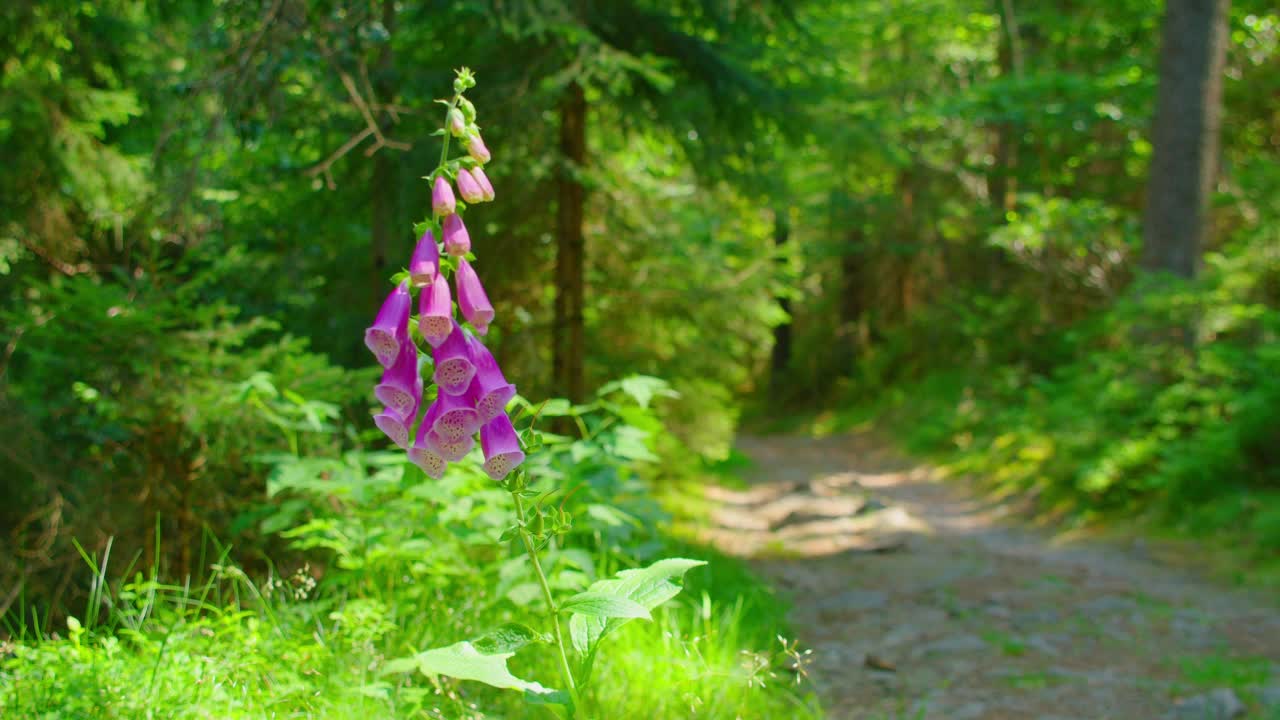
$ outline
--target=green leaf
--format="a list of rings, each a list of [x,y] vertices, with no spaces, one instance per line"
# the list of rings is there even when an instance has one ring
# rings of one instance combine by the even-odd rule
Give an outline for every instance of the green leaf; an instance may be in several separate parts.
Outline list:
[[[514,653],[531,644],[551,642],[548,637],[530,627],[519,623],[509,623],[501,626],[474,641],[473,644],[479,652],[490,655],[504,653]]]
[[[704,561],[675,558],[660,560],[645,568],[620,571],[615,578],[598,581],[588,588],[588,593],[598,593],[627,599],[649,610],[653,609],[676,596],[682,588],[671,580],[681,578],[690,569],[703,565]],[[629,622],[631,618],[622,617],[602,618],[575,614],[570,619],[571,639],[576,650],[584,656],[589,667],[597,644],[604,636]]]
[[[586,591],[568,598],[561,606],[561,611],[596,618],[625,618],[632,619],[639,618],[651,620],[651,615],[648,609],[636,602],[627,598],[594,591]]]
[[[548,692],[538,693],[526,691],[524,698],[527,704],[544,707],[558,718],[567,719],[571,717],[569,712],[573,705],[571,697],[565,690],[553,690]]]
[[[535,693],[546,693],[551,691],[538,683],[522,680],[511,674],[505,663],[515,652],[505,652],[489,654],[483,653],[470,642],[464,641],[447,647],[423,651],[412,657],[389,661],[382,670],[382,674],[400,673],[416,669],[426,675],[443,675],[460,679],[477,681],[499,688],[520,690]]]

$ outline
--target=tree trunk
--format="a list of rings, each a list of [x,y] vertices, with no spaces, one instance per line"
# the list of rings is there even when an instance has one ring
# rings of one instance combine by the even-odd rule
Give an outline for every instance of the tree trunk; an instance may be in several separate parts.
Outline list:
[[[388,291],[387,282],[388,268],[387,255],[392,243],[396,221],[396,169],[389,152],[376,152],[373,158],[373,174],[370,187],[371,235],[371,273],[373,294],[376,302],[381,302]],[[374,90],[382,103],[390,102],[394,94],[391,41],[389,36],[380,50],[375,63]],[[383,0],[382,11],[382,22],[389,35],[394,32],[395,18],[395,0]],[[380,117],[384,134],[389,128],[389,123]]]
[[[562,160],[558,181],[556,283],[553,332],[553,370],[555,391],[573,402],[582,402],[585,394],[584,361],[585,350],[584,309],[584,248],[583,225],[585,192],[579,173],[585,162],[586,141],[585,136],[586,104],[582,86],[573,82],[566,90],[561,102],[560,145]]]
[[[1227,0],[1168,0],[1163,25],[1157,105],[1152,132],[1153,156],[1148,180],[1141,265],[1149,271],[1166,271],[1185,278],[1193,277],[1208,228],[1208,204],[1216,169],[1218,152],[1223,68],[1225,60]]]
[[[778,388],[786,387],[788,383],[786,375],[791,362],[792,344],[791,299],[785,295],[778,298],[779,305],[789,318],[774,328],[774,342],[772,350],[770,380],[771,387]],[[774,209],[774,242],[779,251],[786,247],[789,240],[790,228],[786,209]]]
[[[1019,128],[1012,122],[1006,120],[997,123],[993,166],[987,177],[988,200],[998,214],[1002,223],[1006,212],[1012,205],[1012,200],[1017,191],[1015,170],[1017,162]],[[1023,73],[1023,55],[1018,26],[1012,0],[999,0],[1002,30],[998,50],[999,67],[1002,76],[1020,78]]]
[[[853,362],[857,359],[859,348],[865,340],[862,336],[862,325],[864,305],[863,268],[866,258],[865,249],[865,227],[859,219],[847,231],[847,241],[840,261],[841,275],[840,319],[841,363],[843,370],[848,371]]]

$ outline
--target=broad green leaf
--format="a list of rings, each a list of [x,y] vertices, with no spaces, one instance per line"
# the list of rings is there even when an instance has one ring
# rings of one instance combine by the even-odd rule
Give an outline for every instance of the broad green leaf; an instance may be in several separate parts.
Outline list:
[[[400,673],[416,669],[426,675],[444,675],[460,679],[478,681],[498,688],[522,690],[534,693],[546,693],[551,691],[537,683],[523,680],[512,675],[505,664],[514,652],[487,654],[481,652],[470,642],[464,641],[447,647],[423,651],[412,657],[389,661],[382,670],[382,674]]]
[[[651,621],[651,614],[647,608],[630,599],[595,591],[587,591],[570,597],[561,604],[561,611],[594,618],[626,618],[630,619],[641,618]]]
[[[615,578],[598,581],[589,587],[588,591],[627,599],[649,610],[653,609],[677,595],[682,588],[671,580],[681,578],[690,569],[703,565],[704,561],[674,558],[657,561],[646,568],[625,570],[618,573]],[[631,618],[599,618],[575,614],[570,619],[571,639],[576,650],[583,655],[589,667],[596,646],[602,637],[629,622]]]
[[[543,707],[559,718],[567,720],[570,716],[570,710],[573,705],[571,697],[565,690],[553,690],[548,692],[540,693],[525,691],[524,698],[527,704]]]

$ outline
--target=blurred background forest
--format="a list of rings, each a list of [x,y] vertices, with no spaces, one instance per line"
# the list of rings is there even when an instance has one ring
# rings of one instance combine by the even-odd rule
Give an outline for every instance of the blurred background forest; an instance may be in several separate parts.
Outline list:
[[[1280,536],[1280,13],[1267,1],[1161,3],[994,0],[504,2],[359,0],[12,2],[0,9],[0,607],[10,633],[98,604],[112,577],[199,578],[232,560],[256,573],[290,552],[352,572],[350,598],[411,567],[445,563],[409,540],[471,544],[460,524],[486,533],[483,502],[439,519],[451,495],[411,488],[370,419],[376,373],[361,336],[413,244],[412,225],[431,213],[426,175],[439,153],[440,98],[460,65],[472,68],[498,199],[471,231],[499,314],[491,345],[525,398],[567,398],[552,409],[596,430],[548,455],[548,473],[610,473],[594,508],[620,504],[644,518],[651,486],[690,481],[727,464],[737,426],[786,427],[789,418],[819,410],[833,427],[873,422],[905,443],[1064,517],[1138,519],[1197,536],[1215,535],[1257,557],[1275,559]],[[598,509],[582,537],[640,558],[652,537]],[[421,592],[442,602],[460,570],[435,571]],[[447,492],[482,486],[477,477],[450,477]],[[490,557],[466,572],[497,574]]]

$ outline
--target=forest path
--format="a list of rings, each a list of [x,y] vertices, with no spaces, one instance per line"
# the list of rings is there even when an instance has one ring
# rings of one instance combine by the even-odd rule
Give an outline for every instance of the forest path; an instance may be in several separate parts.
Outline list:
[[[1098,541],[1063,542],[1010,520],[1000,507],[955,482],[939,482],[930,467],[905,461],[869,434],[818,439],[803,437],[744,437],[738,445],[754,462],[746,491],[709,486],[707,496],[717,504],[708,539],[727,552],[747,557],[792,600],[792,624],[803,645],[813,649],[809,670],[830,718],[1029,719],[1280,718],[1280,609],[1269,599],[1226,590],[1132,548]]]

